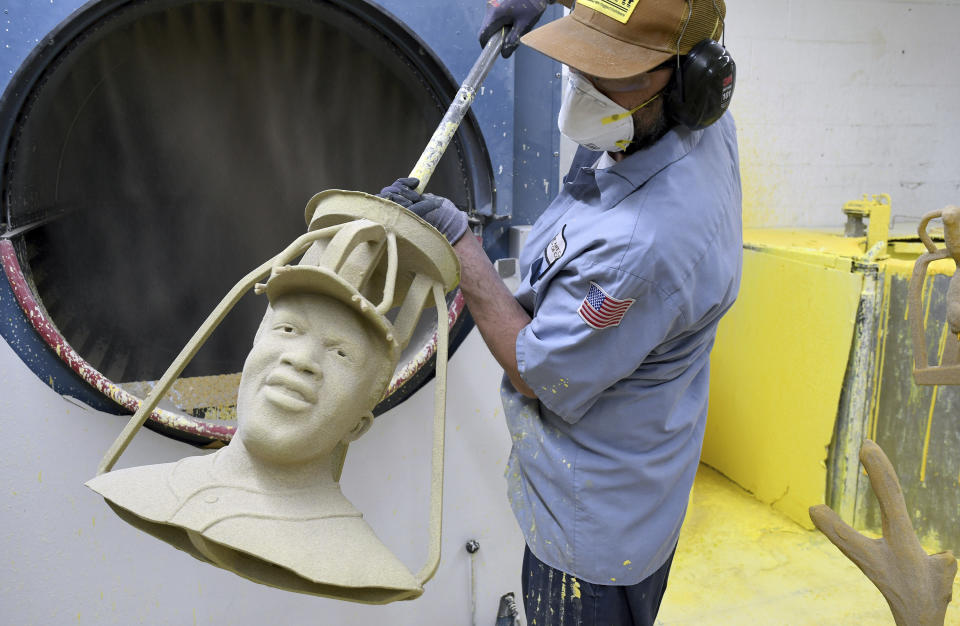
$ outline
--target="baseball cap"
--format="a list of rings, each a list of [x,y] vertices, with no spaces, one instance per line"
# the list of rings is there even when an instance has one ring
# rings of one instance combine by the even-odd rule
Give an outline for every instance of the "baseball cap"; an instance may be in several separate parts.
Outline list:
[[[271,305],[279,298],[288,294],[314,294],[332,298],[340,302],[352,310],[386,343],[390,357],[395,362],[403,348],[396,339],[392,323],[384,315],[377,311],[376,306],[366,298],[350,284],[335,272],[328,268],[308,265],[288,266],[273,267],[270,278],[261,290],[265,292]]]
[[[569,15],[531,31],[521,39],[522,43],[582,73],[603,78],[617,79],[637,75],[648,71],[672,57],[685,54],[703,39],[719,39],[722,33],[725,10],[724,0],[577,0],[575,7]]]
[[[386,199],[356,191],[326,190],[315,195],[307,204],[304,215],[311,231],[331,231],[313,244],[316,254],[305,256],[299,265],[274,266],[266,283],[256,285],[256,292],[266,294],[271,304],[288,293],[310,293],[334,298],[353,310],[386,341],[392,358],[396,360],[409,342],[423,309],[428,307],[423,286],[435,281],[448,293],[459,281],[459,263],[455,253],[443,235],[415,214]]]

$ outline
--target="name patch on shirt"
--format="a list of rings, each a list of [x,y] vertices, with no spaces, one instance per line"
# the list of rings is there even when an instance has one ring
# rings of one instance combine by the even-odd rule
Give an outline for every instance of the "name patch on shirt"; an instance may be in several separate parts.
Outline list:
[[[529,276],[529,282],[532,287],[547,271],[554,263],[562,257],[566,249],[567,245],[564,234],[566,225],[564,225],[561,230],[546,246],[541,257],[536,258],[531,265]]]
[[[543,256],[546,263],[546,267],[548,268],[559,259],[560,259],[566,250],[565,230],[566,224],[561,229],[561,230],[547,245],[544,250]]]
[[[598,330],[619,325],[627,311],[635,301],[634,299],[619,300],[610,296],[596,283],[591,282],[588,292],[578,310],[580,317],[591,327]]]

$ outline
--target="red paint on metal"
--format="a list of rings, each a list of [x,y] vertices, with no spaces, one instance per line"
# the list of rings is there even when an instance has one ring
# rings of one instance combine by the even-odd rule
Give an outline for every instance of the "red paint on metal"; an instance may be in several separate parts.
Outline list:
[[[437,333],[434,332],[429,342],[423,346],[419,352],[395,375],[382,398],[386,398],[394,393],[426,365],[436,352],[437,346]],[[452,300],[448,306],[448,327],[452,328],[463,311],[466,304],[461,291],[458,287]]]
[[[17,301],[30,323],[44,341],[55,351],[59,358],[91,386],[121,406],[134,413],[139,407],[143,400],[126,391],[107,378],[77,353],[69,344],[43,312],[27,282],[21,268],[12,241],[0,239],[0,262]],[[158,409],[148,418],[155,423],[186,433],[228,443],[235,433],[236,425],[203,419]],[[392,395],[426,365],[437,349],[437,336],[436,331],[428,343],[404,366],[391,382],[383,397]],[[463,311],[465,303],[462,293],[458,288],[448,308],[448,324],[451,329]]]
[[[13,245],[9,240],[0,240],[0,262],[17,301],[30,323],[44,341],[55,351],[59,358],[91,386],[121,406],[134,413],[143,401],[122,389],[102,374],[80,356],[68,343],[40,308],[25,278]],[[156,423],[190,434],[225,442],[229,442],[236,429],[235,425],[209,421],[182,414],[176,414],[158,409],[151,414],[150,419]]]

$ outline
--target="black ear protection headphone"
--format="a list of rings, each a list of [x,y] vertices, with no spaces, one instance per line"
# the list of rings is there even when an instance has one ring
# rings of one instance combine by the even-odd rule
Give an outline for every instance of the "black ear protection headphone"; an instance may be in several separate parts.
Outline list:
[[[692,130],[702,129],[717,121],[729,107],[736,81],[736,66],[731,56],[722,43],[709,39],[698,42],[684,57],[677,57],[677,65],[670,83],[665,91],[665,112],[669,120]],[[691,3],[687,23],[692,13]]]

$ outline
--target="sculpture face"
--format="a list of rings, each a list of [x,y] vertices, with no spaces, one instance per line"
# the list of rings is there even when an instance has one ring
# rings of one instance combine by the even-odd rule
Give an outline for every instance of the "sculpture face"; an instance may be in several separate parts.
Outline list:
[[[370,412],[383,389],[373,389],[389,361],[384,345],[374,339],[358,315],[339,301],[325,296],[298,293],[285,295],[275,300],[244,364],[238,395],[238,434],[249,453],[271,462],[287,464],[302,463],[326,456],[339,442],[355,440],[370,426]]]

